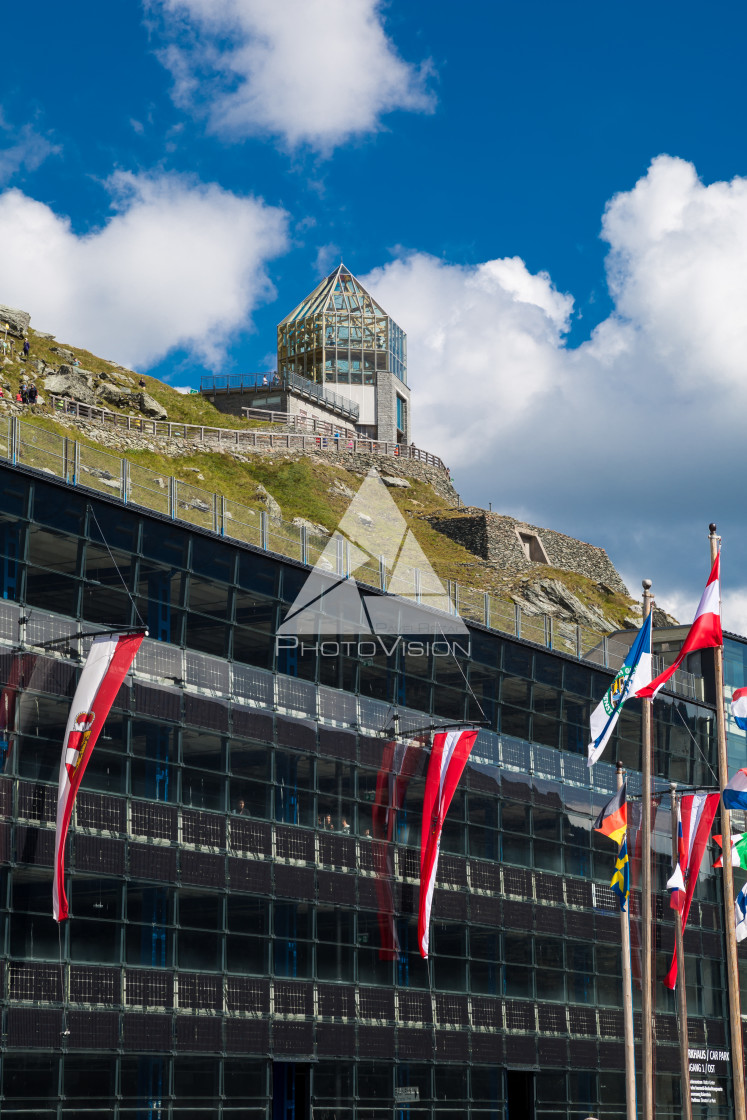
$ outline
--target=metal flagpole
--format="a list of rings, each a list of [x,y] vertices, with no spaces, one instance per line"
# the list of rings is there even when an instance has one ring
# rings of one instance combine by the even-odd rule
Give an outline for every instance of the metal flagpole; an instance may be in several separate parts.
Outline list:
[[[652,699],[645,697],[642,701],[642,787],[641,810],[642,850],[641,902],[642,926],[642,1067],[643,1081],[642,1110],[643,1120],[653,1120],[653,1061],[652,948],[651,845],[652,741]],[[643,591],[642,612],[644,623],[652,610],[651,580],[642,580]]]
[[[626,1094],[627,1120],[636,1120],[636,1092],[635,1069],[634,1025],[633,1008],[629,919],[630,895],[629,896],[626,910],[620,913],[621,930],[623,997],[625,1054]],[[617,788],[621,789],[623,782],[623,763],[617,762]]]
[[[722,798],[721,805],[721,818],[724,910],[725,914],[724,926],[725,930],[731,1043],[731,1056],[735,1117],[745,1118],[745,1089],[741,1024],[741,1017],[734,902],[734,888],[731,858],[731,835],[730,812],[724,808]],[[722,792],[728,781],[728,761],[724,704],[723,661],[723,646],[716,646],[714,652],[715,687],[719,780],[719,785]],[[720,540],[716,532],[717,526],[712,522],[709,527],[711,566],[715,563]]]
[[[682,926],[682,917],[680,911],[675,911],[674,917],[675,927],[675,936],[678,976],[677,991],[680,1060],[681,1064],[681,1091],[683,1120],[692,1120],[692,1109],[690,1089],[689,1060],[689,1043],[685,967]],[[673,860],[675,867],[678,860],[678,800],[676,783],[670,783],[672,826],[672,844]]]

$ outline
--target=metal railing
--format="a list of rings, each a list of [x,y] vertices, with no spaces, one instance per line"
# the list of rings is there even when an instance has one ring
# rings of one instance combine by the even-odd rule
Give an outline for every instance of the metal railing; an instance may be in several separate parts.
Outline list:
[[[317,401],[321,404],[357,421],[360,414],[359,406],[354,402],[331,390],[322,385],[305,378],[293,372],[287,371],[280,375],[288,387],[306,398]]]
[[[260,373],[248,373],[229,375],[202,375],[200,383],[200,393],[220,393],[261,388],[281,387],[277,373],[264,371]]]
[[[200,378],[200,393],[209,396],[222,393],[279,389],[288,389],[354,420],[358,419],[361,411],[356,403],[316,382],[307,379],[292,371],[252,373],[237,375],[205,375]]]
[[[309,435],[293,433],[266,432],[255,429],[223,428],[149,419],[116,412],[99,406],[92,406],[49,393],[48,399],[53,408],[75,418],[160,438],[179,438],[209,444],[211,448],[276,449],[307,451],[326,450],[387,456],[421,462],[448,474],[448,468],[438,456],[411,445],[362,438],[350,430],[329,425],[331,432],[327,435]],[[283,415],[257,410],[260,414],[259,418],[268,418],[272,415]]]
[[[102,494],[108,497],[308,565],[313,566],[324,552],[330,537],[290,523],[179,479],[168,477],[139,464],[12,417],[0,417],[0,458],[62,481],[77,488]],[[523,608],[520,604],[500,598],[493,593],[445,581],[452,611],[464,619],[611,670],[618,670],[630,649],[630,642]],[[429,593],[428,574],[415,569],[401,574],[396,595],[417,602],[436,602]],[[702,678],[679,670],[669,683],[670,690],[687,699],[703,699]],[[376,589],[386,592],[386,566],[382,558],[372,558],[360,581]],[[336,576],[350,576],[350,549],[336,549]]]
[[[358,439],[358,434],[355,430],[348,428],[341,424],[335,425],[330,422],[303,415],[267,410],[259,408],[242,407],[241,412],[247,421],[259,421],[281,425],[290,430],[335,437],[336,433],[340,438],[351,439]]]

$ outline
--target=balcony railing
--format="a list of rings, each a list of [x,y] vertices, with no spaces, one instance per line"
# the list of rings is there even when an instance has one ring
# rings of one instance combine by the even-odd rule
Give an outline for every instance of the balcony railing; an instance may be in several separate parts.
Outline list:
[[[344,417],[357,421],[360,414],[359,406],[354,402],[318,383],[310,380],[290,371],[276,373],[250,373],[235,375],[205,375],[201,378],[200,391],[203,395],[210,396],[223,393],[251,391],[266,389],[289,390],[307,399],[312,400]]]

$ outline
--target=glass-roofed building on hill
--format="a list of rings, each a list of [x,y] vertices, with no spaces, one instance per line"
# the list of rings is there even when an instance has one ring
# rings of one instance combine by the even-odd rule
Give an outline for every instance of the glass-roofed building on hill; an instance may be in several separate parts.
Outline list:
[[[341,262],[278,326],[277,360],[279,374],[294,374],[318,383],[333,385],[336,393],[347,398],[359,407],[358,429],[361,434],[380,440],[406,442],[410,441],[409,392],[407,385],[406,334]]]

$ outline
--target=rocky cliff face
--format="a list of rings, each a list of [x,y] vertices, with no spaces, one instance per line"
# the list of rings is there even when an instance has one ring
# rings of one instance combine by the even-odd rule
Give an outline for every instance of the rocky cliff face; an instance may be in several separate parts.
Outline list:
[[[31,353],[27,359],[18,345],[7,357],[0,356],[0,366],[6,375],[16,374],[21,381],[39,380],[45,391],[90,406],[105,407],[112,405],[155,419],[168,419],[167,412],[152,396],[143,391],[137,374],[113,363],[103,363],[109,368],[93,371],[83,367],[72,349],[55,344],[53,335],[30,331],[31,315],[25,311],[0,305],[0,334],[5,335],[5,324],[9,338],[21,340],[31,338]]]
[[[4,305],[0,305],[0,328],[5,334],[5,326],[7,323],[8,329],[8,334],[18,339],[24,339],[28,332],[30,323],[30,314],[22,310],[9,307]]]

